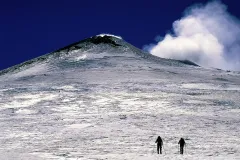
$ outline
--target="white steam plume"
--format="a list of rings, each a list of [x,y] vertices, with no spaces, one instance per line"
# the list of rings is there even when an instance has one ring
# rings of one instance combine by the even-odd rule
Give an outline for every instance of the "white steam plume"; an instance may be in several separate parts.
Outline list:
[[[234,17],[227,12],[227,7],[219,1],[213,1],[203,5],[196,5],[188,9],[187,10],[185,16],[179,20],[175,21],[173,24],[173,34],[167,34],[158,44],[154,46],[150,46],[150,53],[159,57],[175,59],[180,60],[189,60],[206,67],[212,67],[219,68],[227,70],[240,70],[240,24],[239,20]]]

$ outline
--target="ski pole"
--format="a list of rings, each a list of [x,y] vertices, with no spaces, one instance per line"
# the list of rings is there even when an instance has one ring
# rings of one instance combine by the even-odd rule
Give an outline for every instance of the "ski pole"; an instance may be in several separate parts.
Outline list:
[[[155,151],[155,144],[153,145],[153,149],[152,153],[154,154],[155,153],[154,149]]]
[[[152,154],[154,154],[154,150],[155,146],[154,144],[152,148],[153,148]]]

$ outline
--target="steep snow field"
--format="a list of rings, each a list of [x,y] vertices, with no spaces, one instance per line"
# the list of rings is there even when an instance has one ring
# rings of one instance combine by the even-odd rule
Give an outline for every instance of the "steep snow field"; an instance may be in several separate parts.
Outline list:
[[[9,160],[23,159],[32,160],[59,159],[66,160],[99,160],[103,159],[116,160],[128,160],[187,159],[191,160],[200,159],[208,160],[212,159],[231,160],[240,159],[240,74],[236,72],[230,72],[214,69],[205,69],[200,67],[187,65],[181,62],[157,58],[144,53],[116,37],[110,37],[116,44],[108,40],[104,41],[82,42],[50,54],[20,67],[11,68],[3,72],[0,79],[0,159]],[[158,135],[162,136],[164,145],[163,155],[157,155],[155,141]],[[179,155],[178,142],[181,137],[185,138],[187,144],[185,155]]]

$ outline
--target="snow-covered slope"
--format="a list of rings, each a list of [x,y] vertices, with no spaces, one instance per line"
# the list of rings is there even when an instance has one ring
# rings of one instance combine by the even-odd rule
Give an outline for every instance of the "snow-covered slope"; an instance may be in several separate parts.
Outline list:
[[[163,158],[168,159],[240,159],[240,154],[240,117],[240,99],[240,74],[236,72],[230,72],[214,69],[204,69],[188,61],[178,61],[159,58],[143,52],[116,36],[106,35],[99,35],[81,41],[56,51],[2,71],[0,78],[0,144],[0,159],[79,159],[83,160],[92,159],[134,159],[138,160]],[[164,143],[164,155],[156,155],[156,147],[154,143],[158,135],[162,136]],[[181,136],[186,138],[187,146],[186,155],[179,156],[177,143]]]

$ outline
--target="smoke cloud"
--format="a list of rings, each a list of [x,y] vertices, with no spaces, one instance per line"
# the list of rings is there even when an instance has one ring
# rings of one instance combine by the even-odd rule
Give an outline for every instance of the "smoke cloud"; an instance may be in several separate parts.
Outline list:
[[[185,16],[178,20],[173,23],[173,28],[171,34],[166,34],[158,44],[154,45],[145,46],[150,52],[152,54],[163,58],[167,58],[181,60],[189,60],[194,62],[202,66],[206,67],[210,67],[219,68],[227,70],[240,70],[240,23],[238,19],[231,15],[227,11],[227,7],[219,1],[213,1],[204,5],[200,4],[193,6],[189,8],[185,11]]]

